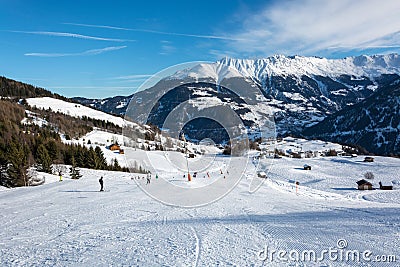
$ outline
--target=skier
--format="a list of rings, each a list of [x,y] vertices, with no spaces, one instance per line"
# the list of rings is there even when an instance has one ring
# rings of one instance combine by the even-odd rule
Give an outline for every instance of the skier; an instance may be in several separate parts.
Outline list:
[[[101,178],[99,179],[100,187],[101,185],[100,191],[104,191],[103,184],[103,176],[101,176]]]
[[[147,183],[145,184],[150,184],[151,177],[150,174],[147,174]]]

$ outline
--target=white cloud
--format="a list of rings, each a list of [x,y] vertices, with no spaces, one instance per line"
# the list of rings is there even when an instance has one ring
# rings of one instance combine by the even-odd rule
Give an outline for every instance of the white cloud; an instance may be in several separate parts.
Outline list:
[[[400,43],[400,2],[396,0],[365,0],[361,1],[347,0],[329,0],[325,1],[315,0],[300,0],[296,1],[277,1],[267,6],[257,14],[248,14],[242,24],[239,31],[234,34],[234,38],[239,40],[227,44],[237,51],[251,53],[274,54],[278,53],[289,54],[313,54],[330,49],[345,50],[374,48],[399,47]]]
[[[27,56],[46,57],[56,57],[75,56],[87,56],[96,55],[111,51],[119,50],[128,47],[126,46],[119,46],[113,47],[115,46],[111,47],[107,47],[99,49],[93,49],[78,53],[27,53],[23,55]]]
[[[134,74],[130,75],[120,76],[107,78],[104,80],[107,80],[107,83],[120,84],[140,84],[144,82],[146,80],[153,76],[152,74]]]
[[[120,30],[124,30],[128,31],[132,29],[130,29],[121,27],[110,26],[106,25],[94,25],[90,24],[74,23],[62,23],[65,25],[79,26],[86,27],[102,28],[107,29]]]
[[[29,34],[44,35],[49,36],[64,37],[68,37],[82,39],[94,40],[101,41],[105,41],[122,42],[135,41],[133,40],[119,39],[111,38],[99,37],[83,35],[74,33],[60,32],[37,31],[11,31],[9,32],[22,33]]]
[[[143,32],[156,34],[163,35],[177,36],[190,37],[208,39],[215,39],[233,41],[244,41],[246,40],[238,37],[227,36],[223,35],[206,35],[194,34],[182,33],[170,32],[151,30],[147,29],[129,28],[119,27],[104,25],[83,24],[81,23],[64,23],[62,24],[71,25],[85,27],[97,28],[101,28],[128,31]]]
[[[158,53],[161,55],[168,55],[172,54],[176,51],[176,47],[170,44],[172,43],[168,42],[170,43],[162,42],[161,49],[162,50]]]
[[[120,80],[124,80],[139,79],[146,79],[154,75],[151,74],[131,74],[133,75],[129,75],[114,77],[110,79]]]

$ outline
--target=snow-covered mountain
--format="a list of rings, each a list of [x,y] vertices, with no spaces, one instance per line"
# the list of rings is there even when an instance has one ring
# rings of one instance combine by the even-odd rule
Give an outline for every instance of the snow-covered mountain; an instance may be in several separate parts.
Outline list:
[[[306,126],[313,125],[327,116],[340,110],[347,106],[353,105],[370,96],[378,87],[388,83],[386,74],[400,74],[400,58],[396,53],[391,55],[350,57],[342,59],[328,59],[322,58],[293,56],[295,57],[275,56],[264,59],[251,60],[223,58],[219,63],[235,68],[246,77],[251,77],[265,92],[266,97],[270,100],[270,105],[276,109],[275,120],[280,131],[299,132]]]
[[[328,117],[320,123],[312,127],[305,129],[304,134],[308,137],[334,141],[344,143],[358,144],[366,148],[371,152],[382,154],[400,154],[400,80],[396,79],[392,84],[381,88],[374,94],[370,97],[355,105],[347,107]]]
[[[341,59],[328,59],[324,58],[295,56],[289,57],[278,55],[262,59],[242,59],[224,58],[212,64],[200,64],[188,69],[180,71],[160,81],[165,84],[175,82],[178,86],[187,81],[196,83],[206,82],[212,84],[219,84],[223,79],[228,90],[232,80],[236,83],[250,83],[258,87],[265,97],[264,101],[274,113],[276,128],[278,133],[283,134],[290,133],[299,134],[306,128],[317,124],[330,115],[361,102],[375,93],[377,89],[388,85],[396,79],[400,79],[400,58],[398,54],[349,57]],[[91,100],[80,101],[106,111],[122,113],[132,96],[95,101]],[[163,94],[159,84],[151,88],[133,95],[133,99],[148,99],[141,104],[154,106],[155,92]],[[164,108],[152,113],[153,122],[165,117],[170,110],[165,108],[165,103],[168,99],[164,99]],[[240,102],[231,101],[226,103],[236,109],[240,106]],[[254,124],[256,118],[247,120],[247,124]],[[253,113],[252,105],[245,106],[249,111]],[[196,94],[192,92],[189,98],[196,98]],[[169,101],[177,97],[169,95]],[[240,96],[241,92],[235,94]]]
[[[236,69],[245,76],[254,77],[261,81],[273,76],[295,76],[300,77],[304,75],[309,76],[322,76],[334,78],[344,75],[359,77],[367,77],[370,79],[385,74],[400,73],[400,58],[398,54],[383,55],[347,57],[342,59],[329,59],[317,57],[310,57],[296,56],[288,57],[281,55],[277,55],[262,59],[235,59],[226,57],[218,61],[218,62]]]

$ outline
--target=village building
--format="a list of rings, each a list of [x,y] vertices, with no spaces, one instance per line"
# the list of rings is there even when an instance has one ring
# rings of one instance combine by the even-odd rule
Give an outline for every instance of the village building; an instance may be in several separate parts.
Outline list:
[[[357,182],[358,188],[358,190],[372,190],[373,188],[372,184],[369,182],[363,179]]]

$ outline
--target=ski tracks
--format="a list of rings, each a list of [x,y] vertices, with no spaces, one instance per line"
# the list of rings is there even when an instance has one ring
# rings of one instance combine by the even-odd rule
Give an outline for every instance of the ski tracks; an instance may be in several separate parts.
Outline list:
[[[195,260],[192,266],[195,267],[199,266],[198,265],[199,260],[200,256],[200,239],[198,234],[197,233],[197,232],[193,226],[190,226],[191,229],[194,235],[195,241],[196,239],[195,256]]]

